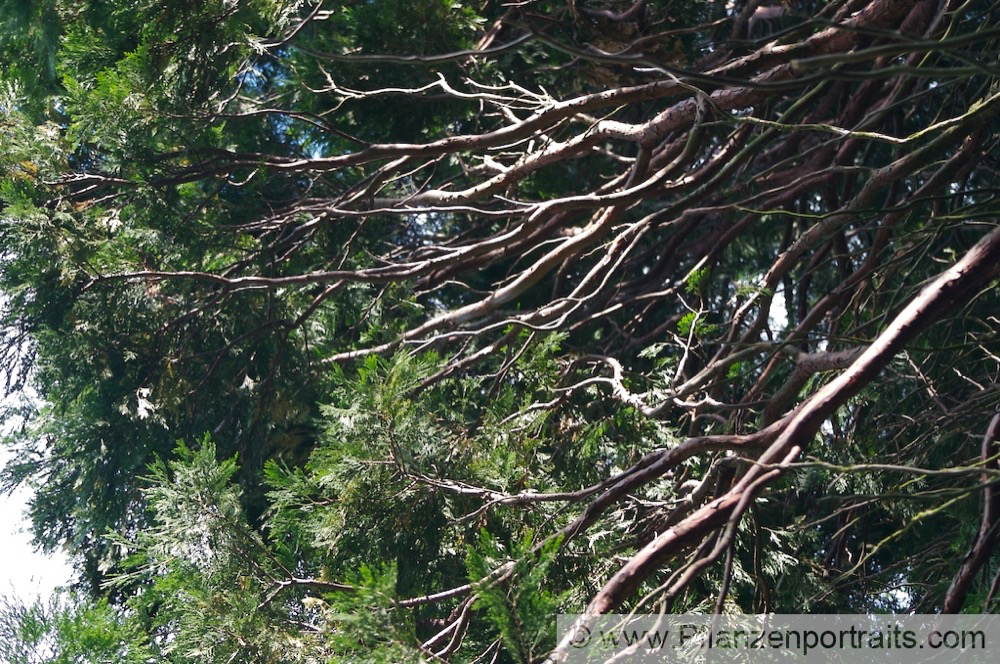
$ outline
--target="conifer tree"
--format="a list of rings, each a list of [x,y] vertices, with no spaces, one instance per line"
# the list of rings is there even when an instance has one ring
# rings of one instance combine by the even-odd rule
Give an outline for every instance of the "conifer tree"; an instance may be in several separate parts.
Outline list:
[[[996,179],[998,7],[984,0],[715,1],[599,0],[458,3],[450,0],[6,1],[0,3],[0,287],[4,293],[0,363],[11,398],[5,487],[30,484],[32,529],[41,548],[67,550],[79,568],[77,595],[52,607],[5,605],[0,642],[48,638],[73,662],[73,630],[115,637],[91,646],[112,661],[232,662],[423,661],[541,662],[556,649],[555,615],[637,610],[766,612],[991,611],[998,586],[995,495],[1000,366]]]

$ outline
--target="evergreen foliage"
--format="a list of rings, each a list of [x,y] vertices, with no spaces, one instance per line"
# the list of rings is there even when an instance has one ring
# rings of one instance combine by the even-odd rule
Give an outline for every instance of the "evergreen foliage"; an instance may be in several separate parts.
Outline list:
[[[0,363],[8,395],[6,443],[14,455],[0,478],[4,487],[32,486],[31,527],[41,549],[67,551],[79,568],[75,589],[49,603],[0,602],[0,657],[13,662],[540,662],[560,646],[554,627],[558,613],[626,611],[752,612],[991,611],[998,584],[995,417],[1000,401],[997,63],[999,7],[984,0],[732,2],[589,0],[461,3],[450,0],[2,1],[0,5]]]

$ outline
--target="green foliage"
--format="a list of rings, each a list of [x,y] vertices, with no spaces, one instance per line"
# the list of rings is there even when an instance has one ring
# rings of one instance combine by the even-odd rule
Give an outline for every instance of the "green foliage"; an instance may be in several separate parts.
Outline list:
[[[717,331],[718,326],[707,322],[702,314],[695,312],[688,312],[681,317],[677,324],[677,331],[680,336],[685,337],[692,335],[696,338],[704,337],[712,334]]]
[[[368,661],[387,664],[426,661],[419,648],[412,619],[395,610],[393,599],[396,595],[397,578],[395,567],[390,565],[376,572],[364,565],[357,572],[346,577],[354,588],[354,592],[327,595],[325,600],[314,599],[310,604],[320,607],[326,622],[327,638],[333,653],[332,662]]]
[[[685,283],[685,290],[690,295],[694,295],[699,294],[706,283],[706,280],[709,275],[709,267],[706,266],[701,268],[691,271]]]
[[[131,621],[158,636],[162,656],[171,662],[233,662],[324,662],[331,652],[317,634],[302,630],[298,622],[316,619],[316,611],[293,594],[275,598],[278,582],[291,576],[297,561],[272,545],[250,525],[240,503],[240,492],[231,482],[238,469],[233,458],[217,461],[215,445],[206,437],[196,449],[179,443],[176,452],[177,461],[155,463],[145,492],[152,517],[150,526],[130,536],[118,535],[111,540],[129,553],[124,565],[127,571],[116,576],[112,583],[132,595],[127,604]]]
[[[867,345],[928,280],[964,253],[996,218],[989,71],[954,58],[952,46],[914,51],[932,73],[918,79],[910,67],[864,71],[878,60],[863,48],[828,54],[825,34],[906,48],[903,29],[823,30],[838,8],[804,1],[777,19],[737,21],[744,3],[602,0],[467,4],[446,0],[9,1],[0,3],[0,362],[7,391],[34,395],[0,413],[12,459],[0,477],[0,488],[29,485],[33,534],[45,551],[65,550],[80,564],[77,592],[50,605],[5,603],[0,613],[0,657],[18,661],[312,662],[541,661],[553,645],[554,615],[581,608],[636,551],[739,481],[760,441],[743,438],[762,417],[779,417],[830,382],[833,370],[800,371],[825,354]],[[826,462],[773,479],[737,528],[729,569],[710,564],[674,599],[671,610],[711,611],[724,584],[731,611],[937,610],[952,568],[978,536],[966,513],[982,493],[977,473],[910,476],[899,468],[969,468],[979,457],[977,436],[997,403],[997,290],[983,287],[830,417],[807,452]],[[969,53],[994,53],[993,9],[974,1],[942,17]],[[689,559],[677,557],[643,581],[653,604]],[[788,61],[804,52],[849,57],[852,67],[836,69]],[[783,298],[787,324],[773,324],[760,305]],[[981,607],[989,588],[977,579],[966,606]],[[863,116],[888,94],[892,105]],[[705,446],[688,458],[688,439]]]
[[[9,664],[134,664],[148,663],[154,656],[155,649],[148,643],[146,635],[118,609],[110,605],[106,599],[90,601],[71,594],[54,596],[45,603],[38,599],[28,604],[13,596],[0,596],[0,659]]]
[[[366,661],[419,661],[419,627],[396,605],[398,600],[489,576],[509,558],[501,553],[506,546],[516,563],[503,588],[485,582],[477,586],[479,601],[515,659],[529,662],[551,645],[550,615],[565,604],[566,594],[555,595],[547,587],[559,541],[547,540],[536,555],[532,552],[533,532],[511,533],[502,541],[467,526],[454,530],[432,516],[443,511],[456,513],[467,503],[457,496],[446,506],[427,489],[414,488],[414,478],[436,469],[454,471],[456,452],[423,402],[407,396],[436,365],[401,354],[394,362],[367,361],[354,380],[341,376],[333,398],[338,405],[326,407],[327,435],[304,468],[289,468],[272,461],[265,467],[271,504],[263,537],[249,525],[233,480],[239,470],[233,458],[217,460],[218,449],[207,437],[195,448],[179,443],[172,461],[153,464],[144,494],[152,516],[150,525],[130,537],[113,536],[114,545],[128,551],[124,573],[117,575],[112,585],[134,595],[128,602],[133,619],[166,636],[163,655],[179,661],[294,661],[364,657]],[[332,578],[353,588],[351,592],[324,591],[323,583]],[[284,581],[303,577],[317,580],[285,587]],[[315,633],[301,632],[302,620],[312,623]],[[474,466],[483,473],[489,468],[481,462]],[[387,454],[395,463],[378,462]]]
[[[550,618],[564,609],[568,594],[555,595],[545,585],[560,544],[559,538],[546,541],[538,551],[534,551],[532,531],[525,533],[523,540],[514,543],[513,549],[508,553],[501,544],[486,531],[482,529],[477,546],[469,548],[466,561],[470,579],[477,585],[478,595],[477,606],[485,611],[489,620],[500,635],[508,652],[519,662],[533,662],[549,651],[554,644]],[[508,557],[515,561],[510,578],[496,581],[490,579],[491,573]]]

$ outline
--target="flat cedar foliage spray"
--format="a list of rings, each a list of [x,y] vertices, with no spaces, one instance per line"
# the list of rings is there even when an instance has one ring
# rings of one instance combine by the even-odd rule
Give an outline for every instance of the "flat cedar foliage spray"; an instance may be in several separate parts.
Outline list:
[[[66,550],[78,569],[74,589],[47,602],[0,601],[0,656],[11,662],[540,662],[564,649],[555,632],[559,613],[669,612],[990,612],[997,592],[996,412],[1000,404],[998,172],[1000,7],[985,0],[696,1],[692,0],[367,1],[283,0],[2,0],[0,8],[0,358],[9,461],[0,484],[31,486],[30,527],[42,550]]]

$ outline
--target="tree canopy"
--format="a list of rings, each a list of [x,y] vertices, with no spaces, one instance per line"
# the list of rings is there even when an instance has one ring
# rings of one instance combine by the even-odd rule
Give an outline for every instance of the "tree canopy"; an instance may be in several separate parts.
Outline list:
[[[556,615],[624,611],[754,612],[991,611],[1000,581],[997,529],[1000,226],[997,221],[1000,6],[984,1],[538,0],[462,4],[451,0],[162,0],[0,1],[0,288],[4,294],[0,362],[9,392],[6,486],[32,485],[32,529],[41,548],[66,550],[80,569],[76,595],[50,606],[9,604],[0,617],[0,649],[17,643],[90,661],[263,662],[377,661],[540,662],[557,650]]]

